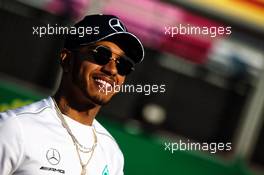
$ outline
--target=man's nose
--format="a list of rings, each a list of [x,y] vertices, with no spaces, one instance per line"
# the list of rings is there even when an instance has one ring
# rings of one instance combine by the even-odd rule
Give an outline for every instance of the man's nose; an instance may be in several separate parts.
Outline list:
[[[110,75],[116,75],[118,72],[116,65],[116,63],[115,59],[111,59],[107,64],[102,67],[102,71],[107,74]]]

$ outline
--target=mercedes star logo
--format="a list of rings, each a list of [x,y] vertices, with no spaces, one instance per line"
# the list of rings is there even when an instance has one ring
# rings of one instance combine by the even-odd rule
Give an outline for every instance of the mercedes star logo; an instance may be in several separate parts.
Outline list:
[[[113,18],[109,20],[109,24],[111,28],[117,32],[126,32],[126,28],[125,27],[120,20],[116,18]]]
[[[60,161],[60,155],[59,153],[56,149],[52,148],[51,148],[47,151],[46,156],[46,157],[48,161],[51,165],[57,165]]]

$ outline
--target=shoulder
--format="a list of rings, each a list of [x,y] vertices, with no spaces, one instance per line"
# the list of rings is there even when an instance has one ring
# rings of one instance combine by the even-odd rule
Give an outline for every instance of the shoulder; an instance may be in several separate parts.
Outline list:
[[[25,114],[35,114],[43,112],[45,109],[50,108],[51,108],[51,104],[50,102],[51,98],[50,97],[43,99],[39,101],[33,103],[16,109],[10,111],[16,114],[16,116],[19,116]]]
[[[25,126],[30,126],[30,124],[35,123],[36,123],[36,121],[44,120],[44,117],[37,117],[39,116],[43,116],[47,117],[48,116],[46,112],[49,112],[49,114],[52,110],[52,106],[50,101],[50,97],[47,98],[22,107],[16,109],[10,110],[0,113],[0,127],[3,127],[9,125],[15,125],[10,127],[18,126],[16,125]]]
[[[28,133],[34,133],[35,129],[31,127],[37,127],[35,118],[39,117],[33,117],[37,115],[31,115],[34,114],[39,113],[49,106],[46,100],[48,99],[44,99],[39,101],[23,107],[12,110],[9,110],[5,112],[0,113],[0,163],[2,167],[0,169],[0,174],[9,174],[13,171],[17,169],[22,163],[25,157],[25,152],[28,143],[27,139],[33,137],[29,137]],[[34,125],[30,125],[32,120],[33,123],[34,121]]]
[[[95,129],[96,133],[102,136],[108,137],[110,139],[114,142],[116,143],[115,139],[113,137],[106,129],[107,128],[105,128],[95,119],[93,123],[93,125]]]
[[[108,132],[106,128],[105,128],[96,120],[94,120],[93,126],[94,126],[96,133],[97,134],[99,139],[100,139],[101,143],[105,144],[107,147],[107,148],[111,149],[111,152],[116,153],[122,154],[121,155],[121,156],[123,155],[122,152],[119,147],[117,142],[112,135]]]
[[[93,125],[95,129],[97,135],[105,141],[109,142],[115,146],[117,146],[119,149],[118,144],[112,135],[108,132],[106,128],[105,128],[96,120],[94,120]]]
[[[4,122],[8,120],[14,120],[14,118],[21,118],[19,117],[25,115],[38,114],[42,112],[46,109],[51,108],[50,97],[49,97],[47,98],[46,98],[28,105],[17,108],[12,110],[8,110],[4,112],[0,113],[0,122]]]

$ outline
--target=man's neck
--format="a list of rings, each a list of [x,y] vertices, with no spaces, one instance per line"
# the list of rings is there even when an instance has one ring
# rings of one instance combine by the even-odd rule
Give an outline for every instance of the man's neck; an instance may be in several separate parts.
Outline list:
[[[70,97],[64,94],[62,94],[56,93],[54,97],[55,100],[61,112],[74,120],[83,124],[91,126],[96,115],[100,109],[101,106],[93,104],[88,102],[84,103],[82,103],[79,101],[75,100],[75,98],[74,97]]]

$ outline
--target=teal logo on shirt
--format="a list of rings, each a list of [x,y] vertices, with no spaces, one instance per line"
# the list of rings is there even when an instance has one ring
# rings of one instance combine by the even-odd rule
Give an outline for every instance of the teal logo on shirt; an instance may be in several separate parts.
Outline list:
[[[109,175],[109,173],[108,166],[106,165],[102,173],[102,175]]]

